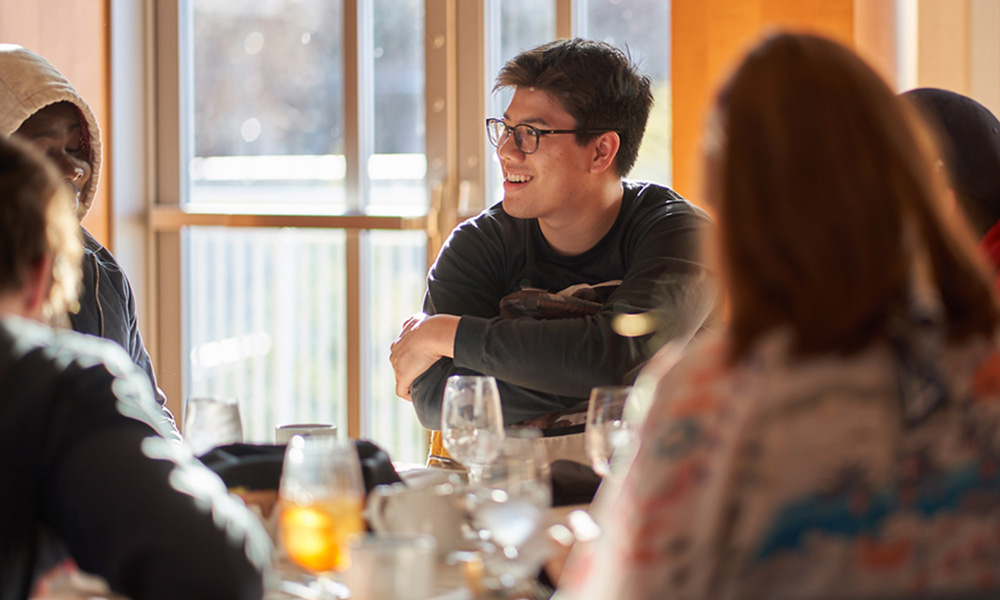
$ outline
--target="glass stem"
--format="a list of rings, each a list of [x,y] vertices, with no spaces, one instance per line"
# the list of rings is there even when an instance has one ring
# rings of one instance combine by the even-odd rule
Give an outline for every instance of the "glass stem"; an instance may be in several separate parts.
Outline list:
[[[468,481],[470,486],[477,487],[482,485],[484,470],[485,472],[485,466],[477,464],[473,464],[468,466]]]

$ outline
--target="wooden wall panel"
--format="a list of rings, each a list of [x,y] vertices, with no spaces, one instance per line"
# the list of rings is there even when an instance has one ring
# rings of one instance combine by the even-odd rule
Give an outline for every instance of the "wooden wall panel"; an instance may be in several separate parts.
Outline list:
[[[920,0],[917,4],[916,85],[948,89],[974,98],[996,114],[1000,115],[1000,17],[1000,3],[995,0]]]
[[[863,0],[855,3],[854,24],[854,47],[895,89],[899,90],[900,78],[900,63],[899,38],[897,30],[897,21],[901,16],[895,0]]]
[[[918,4],[919,38],[917,50],[918,78],[918,85],[938,87],[969,95],[970,79],[970,64],[969,41],[971,37],[970,9],[971,5],[969,0],[920,0]]]
[[[715,88],[746,48],[768,30],[783,27],[820,32],[852,45],[854,33],[854,0],[673,0],[672,5],[672,60],[674,186],[678,192],[698,203],[699,190],[697,169],[701,131]]]
[[[970,80],[969,95],[983,104],[995,114],[1000,116],[1000,34],[1000,3],[993,0],[972,0],[970,8],[971,33],[970,64]]]
[[[30,49],[45,57],[74,84],[93,109],[101,127],[105,161],[96,199],[84,223],[87,228],[95,237],[111,247],[111,209],[108,191],[111,172],[109,157],[110,100],[110,61],[108,27],[108,0],[0,0],[0,43],[15,43]]]

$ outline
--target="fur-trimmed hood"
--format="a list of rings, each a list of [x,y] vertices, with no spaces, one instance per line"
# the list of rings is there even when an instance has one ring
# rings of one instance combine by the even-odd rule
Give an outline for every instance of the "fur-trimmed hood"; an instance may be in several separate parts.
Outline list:
[[[71,103],[77,107],[84,131],[83,138],[89,147],[92,175],[79,197],[78,216],[83,219],[94,200],[102,163],[102,147],[99,126],[91,109],[77,91],[57,69],[41,56],[20,46],[9,44],[0,44],[0,136],[8,137],[16,131],[24,121],[44,107],[63,101]]]

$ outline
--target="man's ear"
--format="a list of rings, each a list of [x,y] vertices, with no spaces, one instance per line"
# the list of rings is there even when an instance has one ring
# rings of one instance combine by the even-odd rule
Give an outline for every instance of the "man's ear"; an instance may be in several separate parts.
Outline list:
[[[603,172],[612,166],[615,158],[620,147],[620,138],[617,132],[612,131],[608,131],[599,135],[594,144],[594,153],[590,170],[593,173],[599,173]]]
[[[28,269],[20,294],[22,300],[23,316],[40,321],[44,319],[44,308],[48,299],[53,280],[52,265],[52,257],[46,254],[34,262]]]

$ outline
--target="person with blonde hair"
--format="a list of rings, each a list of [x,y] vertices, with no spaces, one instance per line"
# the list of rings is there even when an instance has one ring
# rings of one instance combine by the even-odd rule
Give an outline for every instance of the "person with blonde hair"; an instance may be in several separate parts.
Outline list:
[[[942,207],[942,185],[931,165],[932,142],[915,115],[862,59],[839,43],[810,34],[776,33],[753,47],[719,90],[705,137],[705,194],[718,220],[713,250],[731,306],[728,329],[715,339],[704,339],[658,382],[653,405],[642,427],[640,449],[603,516],[603,534],[591,552],[576,551],[561,582],[571,598],[823,598],[996,597],[1000,567],[1000,357],[995,336],[1000,316],[987,273],[958,214]]]
[[[47,326],[44,322],[74,303],[80,279],[81,238],[72,195],[52,166],[29,145],[0,138],[0,483],[0,600],[21,600],[47,591],[39,589],[39,580],[67,550],[74,567],[102,577],[113,590],[135,600],[171,599],[258,600],[263,594],[262,571],[269,561],[270,542],[258,519],[227,491],[222,481],[163,432],[170,427],[152,395],[147,379],[121,348],[109,341]]]

